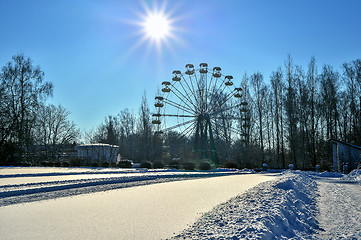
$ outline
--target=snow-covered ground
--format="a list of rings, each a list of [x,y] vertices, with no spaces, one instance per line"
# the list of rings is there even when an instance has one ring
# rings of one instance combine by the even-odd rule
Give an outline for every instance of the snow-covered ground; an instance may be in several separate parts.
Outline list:
[[[198,218],[200,213],[206,213],[221,202],[225,202],[230,198],[245,191],[261,182],[274,178],[273,176],[254,174],[240,174],[228,173],[218,177],[207,177],[210,173],[202,172],[203,176],[184,181],[176,181],[107,191],[82,194],[59,198],[0,207],[0,235],[6,239],[163,239],[172,237],[176,233],[181,231]],[[47,194],[55,194],[55,191]]]
[[[170,200],[164,192],[169,192],[176,187],[164,188],[157,188],[165,184],[151,185],[156,188],[147,193],[138,201],[136,206],[145,204],[158,205],[162,210],[156,219],[144,218],[153,214],[146,209],[134,218],[148,221],[151,226],[141,226],[149,232],[141,239],[159,239],[159,236],[177,239],[361,239],[361,170],[354,170],[349,175],[325,172],[321,173],[294,171],[286,171],[275,174],[265,182],[260,181],[252,183],[254,187],[246,191],[238,192],[229,188],[226,197],[217,198],[219,192],[206,188],[200,196],[200,191],[188,192],[182,201],[178,193],[182,190],[177,190],[171,194],[180,200],[180,204],[173,203],[169,205]],[[239,176],[265,176],[261,174],[243,174],[255,172],[246,170],[242,171],[185,172],[173,170],[157,170],[149,171],[139,170],[57,169],[53,171],[48,168],[33,169],[29,172],[23,169],[0,168],[0,234],[9,233],[8,228],[17,220],[4,217],[16,209],[15,216],[24,211],[32,212],[25,206],[36,206],[39,212],[50,202],[37,200],[56,199],[48,209],[70,206],[76,212],[77,208],[72,205],[80,206],[82,201],[90,196],[104,202],[105,212],[97,215],[99,224],[109,224],[104,218],[110,214],[123,215],[131,215],[132,211],[115,207],[109,207],[108,202],[114,203],[126,189],[137,192],[135,188],[126,188],[137,186],[176,181],[178,187],[185,187],[183,191],[187,192],[186,183],[193,182],[196,187],[199,181],[213,177],[210,186],[215,187],[219,185],[221,189],[233,184],[222,181],[232,178],[213,178],[230,175]],[[145,232],[139,232],[139,228],[129,227],[122,230],[129,231],[126,239],[138,239]],[[193,199],[186,205],[187,199],[196,194],[203,202],[197,206],[205,206],[209,208],[193,208],[199,200]],[[182,214],[189,226],[176,224],[173,220]],[[96,213],[89,211],[89,217],[86,211],[79,215],[86,218],[91,217]],[[237,181],[241,185],[250,184],[252,177],[247,180]],[[51,219],[44,209],[43,216],[34,219]],[[202,213],[203,214],[190,217],[183,212]],[[169,233],[169,225],[174,225],[174,235]],[[184,204],[186,210],[175,211]],[[168,224],[162,224],[159,218],[163,219]],[[156,238],[150,233],[159,232]],[[129,216],[121,219],[131,221]],[[17,239],[22,239],[20,230]],[[110,224],[114,229],[118,224]],[[149,199],[156,200],[150,204]],[[193,179],[195,181],[179,181]],[[49,234],[48,228],[44,234]],[[61,201],[67,202],[62,206]],[[97,227],[98,231],[103,228]],[[4,225],[8,226],[6,231]],[[107,190],[119,189],[115,191]],[[25,204],[16,204],[29,202]]]

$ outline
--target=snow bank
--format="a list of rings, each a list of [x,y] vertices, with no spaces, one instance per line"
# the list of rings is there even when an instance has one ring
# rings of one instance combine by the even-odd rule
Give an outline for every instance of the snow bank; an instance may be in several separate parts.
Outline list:
[[[276,180],[263,183],[253,188],[246,193],[231,199],[225,203],[218,206],[211,211],[203,215],[195,224],[178,235],[173,239],[293,239],[311,239],[311,235],[318,229],[318,223],[315,217],[316,213],[316,196],[317,184],[307,173],[287,171]]]
[[[342,180],[349,181],[361,181],[361,169],[356,169],[352,170],[348,175],[343,176]]]
[[[241,170],[232,168],[216,168],[218,169],[213,169],[209,171],[212,172],[227,172],[242,173],[247,174],[252,173],[250,174],[257,173],[252,169],[248,169],[246,168]]]
[[[320,177],[325,177],[334,178],[338,178],[343,176],[343,174],[338,172],[331,172],[325,171],[317,175]]]

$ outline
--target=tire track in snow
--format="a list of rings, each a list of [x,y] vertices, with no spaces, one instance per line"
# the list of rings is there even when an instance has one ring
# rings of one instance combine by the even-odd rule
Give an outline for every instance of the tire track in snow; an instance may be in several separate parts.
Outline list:
[[[14,204],[37,201],[83,194],[105,191],[122,188],[139,186],[158,183],[208,177],[224,176],[225,173],[208,173],[195,173],[191,174],[187,173],[176,173],[156,175],[131,176],[123,177],[100,178],[94,179],[81,179],[77,180],[55,181],[10,185],[0,186],[0,207]]]

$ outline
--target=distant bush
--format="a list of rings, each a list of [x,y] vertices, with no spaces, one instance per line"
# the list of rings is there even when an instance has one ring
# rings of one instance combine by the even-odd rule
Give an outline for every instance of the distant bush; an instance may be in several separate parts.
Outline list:
[[[41,161],[40,165],[44,167],[48,166],[49,162],[47,161]]]
[[[54,162],[54,167],[61,167],[61,163],[57,161],[58,162]]]
[[[117,167],[122,168],[131,168],[132,166],[132,161],[128,160],[122,160],[117,163]]]
[[[226,162],[225,167],[228,168],[237,169],[238,168],[238,164],[234,162]]]
[[[168,164],[168,167],[172,169],[178,169],[180,164],[179,165],[179,161],[175,160],[171,160]]]
[[[93,162],[89,165],[92,167],[99,167],[99,164],[97,162]]]
[[[62,167],[69,167],[70,165],[70,163],[66,161],[65,161],[63,162],[62,163]]]
[[[74,158],[70,160],[70,166],[74,167],[78,167],[82,166],[82,159],[78,158]]]
[[[109,163],[105,161],[103,163],[102,161],[101,167],[106,168],[110,167],[109,166]]]
[[[190,161],[185,161],[187,162],[183,162],[182,165],[185,170],[194,170],[195,168],[195,163]]]
[[[152,163],[148,162],[141,162],[140,167],[140,168],[144,168],[151,169],[152,167]]]
[[[198,168],[201,170],[209,170],[213,167],[211,165],[208,161],[204,161],[200,163],[199,162]]]
[[[26,167],[32,166],[31,165],[31,163],[27,162],[23,162],[22,161],[21,166]]]
[[[164,168],[165,165],[164,162],[159,160],[160,161],[155,161],[153,164],[153,168],[159,169]]]

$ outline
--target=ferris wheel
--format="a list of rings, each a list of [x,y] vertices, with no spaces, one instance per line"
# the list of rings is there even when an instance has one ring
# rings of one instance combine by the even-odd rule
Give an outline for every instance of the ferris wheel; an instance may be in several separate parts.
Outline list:
[[[175,131],[180,135],[193,140],[193,152],[197,153],[200,158],[207,158],[212,160],[213,162],[218,163],[218,156],[216,150],[216,142],[220,141],[226,144],[230,144],[233,139],[238,137],[241,133],[238,127],[241,120],[241,116],[240,112],[245,112],[247,103],[242,101],[242,89],[234,86],[233,80],[233,76],[227,75],[222,75],[220,67],[215,67],[211,71],[206,63],[201,63],[197,69],[191,64],[187,64],[183,73],[178,70],[173,71],[173,76],[171,81],[166,81],[162,82],[161,94],[155,97],[155,102],[156,112],[152,116],[152,123],[156,126],[158,134],[166,134],[171,131]]]

